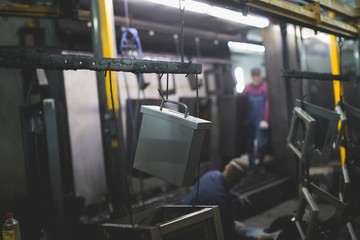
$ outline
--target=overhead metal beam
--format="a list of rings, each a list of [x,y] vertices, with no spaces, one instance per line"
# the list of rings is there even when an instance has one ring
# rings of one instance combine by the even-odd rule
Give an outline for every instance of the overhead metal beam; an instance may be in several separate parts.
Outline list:
[[[311,3],[319,3],[321,7],[325,9],[333,12],[337,14],[353,18],[358,17],[359,17],[359,10],[337,0],[304,0]]]
[[[57,6],[40,6],[36,5],[18,4],[0,4],[0,16],[11,16],[32,17],[51,17],[49,18],[59,17],[60,15],[59,7]]]
[[[136,73],[163,73],[186,74],[201,74],[202,70],[202,65],[200,64],[173,62],[142,60],[122,58],[104,58],[75,55],[67,55],[44,53],[23,52],[3,50],[0,50],[0,67],[17,68],[40,68],[52,70],[73,70],[86,69],[96,71],[119,71]]]
[[[292,20],[302,23],[306,24],[308,26],[312,25],[321,30],[331,33],[335,35],[339,35],[351,38],[357,38],[359,33],[357,27],[341,21],[322,15],[319,8],[314,7],[309,10],[309,6],[308,8],[301,6],[282,0],[253,0],[246,3],[248,6],[256,8],[266,12],[280,16]]]

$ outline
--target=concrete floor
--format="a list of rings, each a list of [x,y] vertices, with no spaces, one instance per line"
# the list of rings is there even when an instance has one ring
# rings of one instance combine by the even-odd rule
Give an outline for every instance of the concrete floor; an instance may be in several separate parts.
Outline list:
[[[243,224],[248,227],[252,227],[267,228],[273,221],[279,217],[287,215],[291,215],[294,214],[297,208],[298,200],[296,199],[292,199],[294,200],[289,200],[282,203],[258,215],[242,221]]]

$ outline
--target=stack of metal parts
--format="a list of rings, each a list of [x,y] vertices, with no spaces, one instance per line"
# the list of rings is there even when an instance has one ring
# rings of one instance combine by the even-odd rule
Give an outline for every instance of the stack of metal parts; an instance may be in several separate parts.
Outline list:
[[[299,179],[302,183],[301,190],[302,195],[298,207],[295,223],[303,240],[314,239],[338,239],[339,232],[341,228],[346,227],[352,240],[357,239],[356,235],[351,222],[359,213],[351,194],[347,193],[350,188],[351,182],[347,168],[347,164],[342,165],[342,180],[341,180],[339,197],[335,197],[323,189],[313,183],[310,177],[309,169],[312,162],[319,163],[326,163],[330,157],[331,150],[345,144],[342,140],[347,119],[343,111],[344,106],[350,107],[346,104],[336,106],[335,111],[331,111],[299,100],[297,100],[293,112],[293,116],[288,139],[288,145],[299,159]],[[317,148],[313,145],[313,139],[314,129],[316,121],[313,116],[315,116],[327,119],[329,122],[324,144],[321,150]],[[331,218],[331,223],[329,227],[319,225],[318,216],[320,212],[319,207],[314,199],[314,195],[326,202],[335,208],[335,212]],[[302,125],[303,127],[303,140],[296,141],[297,129]],[[306,225],[303,221],[307,204],[310,209],[310,214]],[[337,125],[340,118],[341,126],[337,136],[336,135]],[[346,158],[346,163],[350,162],[350,158]],[[351,169],[360,169],[354,165]],[[345,111],[349,114],[349,109]],[[349,198],[344,197],[345,195]]]

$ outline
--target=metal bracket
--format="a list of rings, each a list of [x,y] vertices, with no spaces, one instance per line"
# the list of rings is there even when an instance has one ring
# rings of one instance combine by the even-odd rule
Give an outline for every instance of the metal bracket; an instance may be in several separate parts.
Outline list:
[[[320,4],[319,2],[315,2],[304,6],[305,9],[310,11],[314,13],[315,21],[316,24],[320,24],[321,23],[321,19]]]

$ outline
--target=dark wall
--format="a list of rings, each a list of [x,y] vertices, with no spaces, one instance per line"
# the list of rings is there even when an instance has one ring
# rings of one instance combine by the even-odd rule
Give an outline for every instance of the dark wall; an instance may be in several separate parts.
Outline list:
[[[279,163],[278,171],[281,175],[288,176],[294,176],[296,168],[294,158],[287,146],[287,139],[289,127],[289,118],[287,96],[288,92],[286,89],[285,79],[281,77],[281,73],[280,70],[284,68],[282,42],[280,27],[279,25],[272,24],[263,31],[263,43],[265,47],[265,62],[267,75],[270,110],[270,125],[272,150],[276,161]],[[288,42],[288,46],[292,46],[293,42]],[[289,54],[288,59],[292,59]]]

